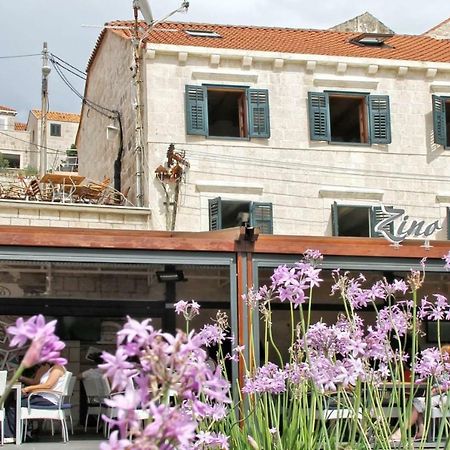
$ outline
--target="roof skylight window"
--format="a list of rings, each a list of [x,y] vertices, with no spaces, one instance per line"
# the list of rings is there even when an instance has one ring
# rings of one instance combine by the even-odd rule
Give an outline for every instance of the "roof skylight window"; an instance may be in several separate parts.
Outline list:
[[[223,37],[221,35],[214,31],[206,30],[194,29],[190,29],[192,30],[185,30],[185,32],[191,36],[198,37],[218,38],[219,38]]]
[[[385,41],[389,38],[393,36],[393,34],[366,33],[364,33],[352,39],[351,38],[350,42],[357,45],[364,46],[369,46],[380,47],[386,45]]]

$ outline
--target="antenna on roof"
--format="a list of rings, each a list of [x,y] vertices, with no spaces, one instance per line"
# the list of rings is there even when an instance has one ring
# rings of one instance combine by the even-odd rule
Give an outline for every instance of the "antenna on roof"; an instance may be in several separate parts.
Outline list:
[[[152,25],[154,21],[151,9],[149,4],[147,0],[133,0],[133,8],[135,8],[139,9],[146,23],[151,26]]]

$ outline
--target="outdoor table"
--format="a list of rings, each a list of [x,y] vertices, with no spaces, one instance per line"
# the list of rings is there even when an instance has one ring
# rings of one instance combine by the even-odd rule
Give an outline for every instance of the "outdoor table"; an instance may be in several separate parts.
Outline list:
[[[67,200],[71,201],[73,193],[75,192],[76,186],[79,186],[81,182],[85,179],[85,177],[75,172],[54,172],[52,173],[47,173],[40,179],[40,183],[45,184],[49,183],[52,187],[53,192],[52,201],[55,201],[59,197],[63,203]]]

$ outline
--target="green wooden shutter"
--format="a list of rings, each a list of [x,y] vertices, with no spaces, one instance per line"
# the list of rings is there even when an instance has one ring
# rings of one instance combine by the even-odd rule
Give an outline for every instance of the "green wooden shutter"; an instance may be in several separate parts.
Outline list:
[[[308,95],[309,115],[310,131],[310,140],[329,141],[331,140],[329,113],[329,101],[327,93],[321,93],[309,92]]]
[[[388,215],[384,214],[380,206],[372,206],[370,212],[370,237],[383,237],[383,235],[379,232],[375,232],[374,228],[376,224],[388,217],[390,217]],[[390,228],[391,234],[393,231],[393,224],[390,224]]]
[[[208,200],[209,210],[209,231],[222,229],[222,210],[221,197],[216,198]]]
[[[441,145],[446,146],[447,141],[446,118],[446,110],[445,99],[438,96],[434,95],[432,96],[433,114],[433,122],[434,138],[434,142]]]
[[[256,227],[260,227],[260,232],[266,234],[273,234],[273,218],[272,203],[251,202],[250,207],[250,226]]]
[[[185,98],[186,118],[187,134],[196,135],[202,135],[206,136],[208,134],[207,125],[207,92],[205,87],[201,86],[186,85],[185,90]]]
[[[391,143],[390,109],[389,97],[384,95],[370,95],[368,100],[369,114],[370,138],[371,143],[386,144]]]
[[[334,202],[331,206],[332,229],[332,235],[335,236],[339,236],[339,221],[338,210],[338,206],[337,202]]]
[[[249,117],[249,136],[254,137],[269,138],[270,136],[269,104],[268,94],[268,90],[264,89],[248,89],[247,94]]]

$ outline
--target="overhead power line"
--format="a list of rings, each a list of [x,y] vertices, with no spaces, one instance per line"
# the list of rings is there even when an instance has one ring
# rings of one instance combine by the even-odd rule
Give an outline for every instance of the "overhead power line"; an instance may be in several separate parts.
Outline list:
[[[8,59],[19,58],[32,57],[37,56],[41,56],[41,53],[38,53],[34,54],[30,54],[16,55],[4,56],[0,56],[0,59]]]
[[[86,72],[79,69],[69,63],[56,55],[52,53],[50,53],[51,58],[56,59],[61,63],[62,63],[67,66],[79,73],[83,76],[85,77],[87,76]]]
[[[15,140],[20,141],[25,143],[30,144],[38,148],[43,149],[49,150],[53,152],[60,153],[65,153],[65,151],[63,150],[56,149],[49,147],[45,147],[38,144],[32,143],[31,142],[11,135],[2,131],[0,131],[0,134],[8,137]]]
[[[77,96],[82,100],[83,104],[85,104],[104,116],[110,119],[114,119],[118,117],[118,112],[105,107],[94,102],[90,100],[78,91],[68,79],[64,73],[62,69],[70,71],[65,67],[61,66],[55,59],[51,57],[50,61],[56,72],[69,89]],[[77,68],[76,70],[80,72]],[[72,71],[69,72],[73,73]]]

